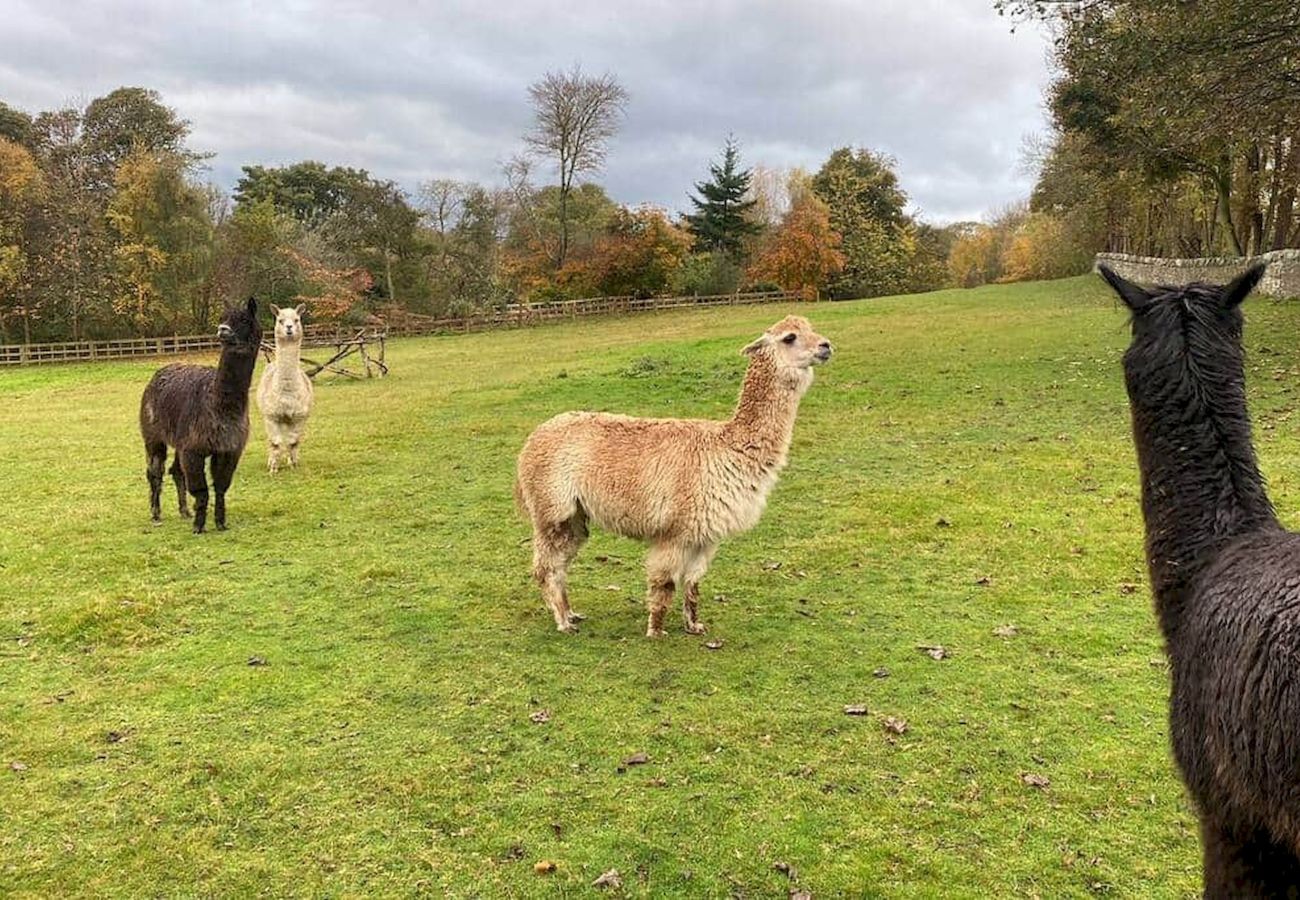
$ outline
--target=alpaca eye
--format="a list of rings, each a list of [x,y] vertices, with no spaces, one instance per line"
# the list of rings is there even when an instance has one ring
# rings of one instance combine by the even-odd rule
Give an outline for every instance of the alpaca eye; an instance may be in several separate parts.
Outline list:
[[[796,340],[797,336],[793,333],[789,333],[781,340],[786,344],[793,344]]]

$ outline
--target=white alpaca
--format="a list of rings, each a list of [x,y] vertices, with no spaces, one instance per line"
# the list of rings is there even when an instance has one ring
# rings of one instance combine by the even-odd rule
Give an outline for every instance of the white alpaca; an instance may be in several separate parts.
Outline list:
[[[275,360],[266,366],[258,388],[257,400],[264,419],[269,448],[268,468],[271,473],[277,472],[283,455],[287,453],[290,466],[297,467],[298,451],[313,404],[313,384],[299,366],[302,335],[301,315],[303,307],[280,309],[272,304],[271,309],[275,317]]]
[[[572,412],[559,415],[535,429],[519,455],[515,497],[534,525],[534,576],[561,632],[575,632],[577,617],[568,604],[567,569],[588,536],[589,520],[614,533],[648,541],[647,573],[648,637],[662,637],[664,616],[676,590],[682,591],[686,632],[705,633],[698,616],[699,584],[723,538],[751,529],[760,518],[768,495],[786,462],[800,400],[813,381],[812,367],[831,358],[831,345],[802,317],[787,316],[742,350],[751,359],[734,416],[726,421],[633,418],[602,413]]]

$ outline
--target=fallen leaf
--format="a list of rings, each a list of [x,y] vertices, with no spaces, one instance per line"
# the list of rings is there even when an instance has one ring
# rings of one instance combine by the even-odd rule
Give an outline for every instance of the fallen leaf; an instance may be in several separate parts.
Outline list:
[[[27,770],[28,766],[24,763],[20,761],[14,761],[10,763],[10,768],[12,771],[19,772]]]
[[[976,579],[974,583],[979,586],[989,586],[991,583],[991,578],[988,576],[981,576],[980,578]]]
[[[889,669],[885,667],[879,667],[872,671],[873,677],[880,679],[889,677],[891,673]]]
[[[782,563],[779,561],[768,561],[763,564],[762,569],[768,571],[774,571],[778,570],[782,567]]]
[[[622,765],[627,766],[643,765],[649,763],[649,757],[644,751],[635,753],[623,760]]]
[[[1034,773],[1024,773],[1021,777],[1022,782],[1031,787],[1042,790],[1050,786],[1051,780],[1045,776]]]
[[[783,874],[792,881],[796,881],[798,878],[797,870],[789,864],[783,861],[778,861],[773,863],[773,869]]]
[[[557,865],[553,862],[549,860],[541,860],[534,864],[534,870],[536,874],[543,875],[550,874],[556,871]]]
[[[250,657],[247,662],[248,665],[255,667],[268,665],[267,660],[263,657],[254,655]]]
[[[843,714],[851,716],[864,716],[868,714],[868,708],[866,705],[854,704],[852,705],[845,705],[843,708]]]
[[[1015,637],[1018,633],[1017,627],[1012,624],[1004,624],[994,628],[992,633],[996,636],[1003,638]]]
[[[942,660],[949,657],[949,653],[946,648],[941,645],[917,645],[917,649],[925,653],[935,660]]]
[[[904,734],[908,729],[908,722],[904,719],[892,716],[887,716],[883,722],[884,729],[889,732],[898,735]]]
[[[935,521],[935,526],[941,528],[947,528],[951,527],[951,522],[945,518],[941,517]]]
[[[544,708],[531,713],[529,717],[532,722],[536,724],[542,724],[548,722],[551,718],[551,711]]]
[[[712,640],[714,641],[709,641],[704,644],[705,648],[711,650],[717,650],[722,648],[724,642],[721,640]]]
[[[1119,592],[1124,595],[1129,595],[1135,593],[1138,588],[1136,584],[1124,582],[1119,585]]]
[[[596,880],[591,883],[593,887],[601,889],[617,889],[623,886],[621,876],[617,869],[611,869],[601,874]]]
[[[112,743],[117,743],[123,740],[125,736],[124,733],[116,731],[109,731],[106,735],[107,742]]]
[[[525,851],[522,845],[516,843],[510,846],[503,855],[503,859],[508,860],[515,860],[522,859],[525,855]]]
[[[621,592],[622,590],[621,586],[616,584],[608,584],[604,586],[605,590],[612,592]]]

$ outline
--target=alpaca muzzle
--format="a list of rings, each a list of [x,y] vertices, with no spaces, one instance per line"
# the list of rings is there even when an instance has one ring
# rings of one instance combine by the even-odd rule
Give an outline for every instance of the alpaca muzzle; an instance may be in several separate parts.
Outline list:
[[[217,333],[218,338],[223,341],[229,341],[233,335],[233,329],[228,325],[223,323],[218,326]]]

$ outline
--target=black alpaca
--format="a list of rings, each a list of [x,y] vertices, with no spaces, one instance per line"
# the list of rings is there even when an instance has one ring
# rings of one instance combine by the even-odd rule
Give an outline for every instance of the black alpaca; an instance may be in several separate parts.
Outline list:
[[[249,435],[248,394],[262,335],[257,319],[257,301],[251,297],[245,305],[227,309],[217,333],[223,347],[217,368],[177,363],[157,370],[141,398],[140,427],[146,450],[151,513],[154,521],[161,519],[160,500],[168,445],[176,449],[170,473],[177,487],[180,515],[187,517],[186,487],[195,500],[193,533],[204,533],[209,493],[204,468],[209,456],[215,493],[215,525],[220,531],[226,528],[225,497]]]
[[[1224,288],[1202,285],[1146,291],[1102,267],[1101,273],[1133,312],[1133,340],[1123,359],[1141,479],[1148,568],[1157,612],[1171,664],[1171,742],[1184,779],[1199,809],[1206,897],[1300,897],[1300,536],[1285,531],[1277,520],[1256,462],[1246,404],[1240,304],[1260,280],[1264,268],[1256,266]]]

